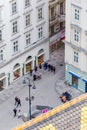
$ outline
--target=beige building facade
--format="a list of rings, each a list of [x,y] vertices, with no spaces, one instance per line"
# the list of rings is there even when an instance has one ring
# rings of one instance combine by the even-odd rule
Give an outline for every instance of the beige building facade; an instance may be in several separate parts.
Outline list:
[[[49,0],[49,29],[50,43],[50,52],[52,52],[58,49],[58,47],[61,42],[57,42],[60,41],[63,36],[64,36],[65,30],[65,0]]]

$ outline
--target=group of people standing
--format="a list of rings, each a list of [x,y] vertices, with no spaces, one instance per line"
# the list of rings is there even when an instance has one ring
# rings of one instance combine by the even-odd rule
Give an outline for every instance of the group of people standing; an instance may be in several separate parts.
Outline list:
[[[21,104],[21,100],[17,97],[15,97],[15,106],[16,106],[13,110],[14,114],[14,118],[17,114],[19,119],[21,116],[21,108],[20,110]]]
[[[54,72],[54,75],[56,70],[55,66],[52,65],[47,63],[46,61],[44,64],[44,70],[46,70],[48,69],[48,71]]]

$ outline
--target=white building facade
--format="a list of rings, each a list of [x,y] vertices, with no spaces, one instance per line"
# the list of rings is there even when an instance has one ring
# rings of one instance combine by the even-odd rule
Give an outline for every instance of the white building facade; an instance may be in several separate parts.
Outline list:
[[[66,30],[65,52],[65,65],[66,63],[65,81],[73,87],[80,90],[84,92],[87,92],[87,23],[87,0],[66,0]]]
[[[15,80],[19,78],[23,75],[27,73],[37,65],[38,65],[49,59],[49,31],[48,12],[48,1],[46,0],[4,0],[0,0],[0,89],[3,88],[8,88],[9,85]]]

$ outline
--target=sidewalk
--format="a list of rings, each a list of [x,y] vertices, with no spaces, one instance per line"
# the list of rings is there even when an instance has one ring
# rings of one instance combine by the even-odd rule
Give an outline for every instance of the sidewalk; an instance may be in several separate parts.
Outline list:
[[[60,97],[61,94],[67,90],[68,91],[69,91],[73,98],[74,98],[82,94],[83,93],[65,84],[64,83],[64,73],[65,69],[64,62],[64,48],[60,48],[57,52],[54,52],[51,56],[49,61],[48,62],[56,67],[56,71],[55,75],[54,73],[47,70],[39,69],[38,72],[42,74],[42,79],[35,81],[36,89],[31,89],[31,96],[32,94],[35,98],[32,102],[32,113],[34,112],[35,108],[36,105],[40,105],[53,107],[53,108],[57,107],[57,106],[62,104],[62,103],[59,97]],[[26,97],[30,96],[28,95],[28,85],[24,85],[23,83],[24,77],[28,77],[33,78],[28,74],[24,76],[10,85],[9,88],[9,89],[1,91],[0,94],[0,126],[1,130],[10,130],[20,124],[24,122],[23,121],[21,118],[15,117],[14,119],[13,114],[13,110],[15,106],[14,105],[15,101],[14,100],[15,96],[18,96],[21,100],[22,105],[21,110],[22,108],[22,113],[28,113],[29,111],[29,104],[27,100],[26,102]]]

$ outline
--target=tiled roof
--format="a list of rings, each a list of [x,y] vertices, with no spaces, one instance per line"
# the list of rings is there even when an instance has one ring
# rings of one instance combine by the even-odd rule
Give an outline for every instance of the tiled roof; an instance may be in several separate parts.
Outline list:
[[[59,112],[58,108],[55,108],[55,110],[51,110],[51,113],[53,113],[52,112],[56,114],[52,114],[50,115],[52,116],[48,116],[47,114],[47,118],[42,117],[44,118],[42,121],[41,117],[36,119],[39,119],[40,121],[37,120],[37,123],[34,123],[34,122],[35,119],[30,121],[33,122],[32,125],[27,125],[29,126],[24,128],[26,129],[22,128],[24,129],[13,129],[16,130],[84,130],[82,129],[87,130],[87,128],[85,129],[86,128],[81,129],[81,124],[83,128],[86,125],[83,123],[87,122],[87,116],[85,116],[84,117],[84,112],[87,115],[86,112],[87,114],[87,94],[85,94],[79,97],[80,98],[73,99],[73,100],[69,102],[64,104],[65,105],[59,106],[61,110]],[[43,115],[46,116],[47,112],[46,114]],[[49,110],[48,115],[50,112]],[[21,128],[23,127],[18,127]]]

